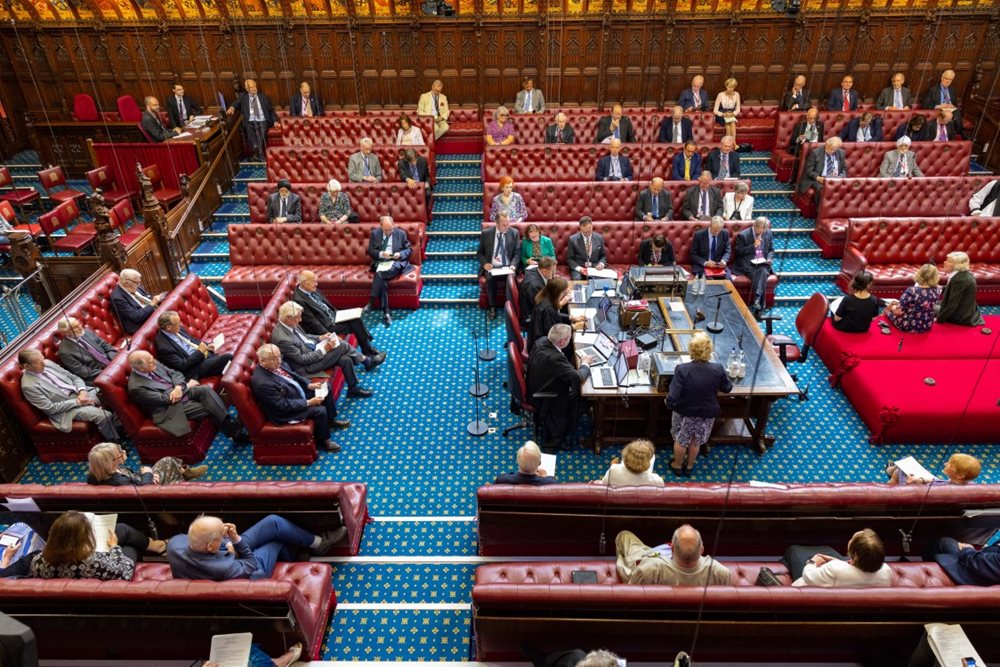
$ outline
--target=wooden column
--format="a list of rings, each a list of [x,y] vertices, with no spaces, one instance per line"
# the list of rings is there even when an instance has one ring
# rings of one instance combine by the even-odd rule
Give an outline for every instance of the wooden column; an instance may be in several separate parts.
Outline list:
[[[121,238],[120,232],[112,226],[110,219],[110,208],[99,187],[88,199],[88,206],[94,221],[94,225],[97,231],[97,238],[95,242],[96,255],[102,262],[111,266],[113,271],[118,272],[127,267],[127,252],[120,242]]]

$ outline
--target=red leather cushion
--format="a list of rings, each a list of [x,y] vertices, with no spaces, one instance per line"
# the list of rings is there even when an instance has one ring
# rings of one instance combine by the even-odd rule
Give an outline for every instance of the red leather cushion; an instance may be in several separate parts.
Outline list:
[[[310,118],[285,116],[280,122],[280,130],[283,146],[331,146],[335,145],[356,147],[360,138],[368,137],[377,145],[395,145],[398,126],[398,119],[401,112],[391,112],[391,115],[339,115]],[[426,144],[433,148],[433,120],[428,117],[420,117],[415,114],[407,114],[412,124],[420,128]]]
[[[410,222],[427,222],[426,204],[423,190],[407,188],[404,183],[396,182],[370,183],[356,183],[342,182],[342,189],[350,198],[352,208],[358,215],[361,222],[376,223],[381,215],[390,214],[397,223]],[[326,190],[327,182],[319,183],[292,183],[292,190],[302,198],[302,221],[319,223],[319,201]],[[251,223],[269,223],[267,212],[268,197],[277,190],[275,183],[248,183],[248,197]]]
[[[360,150],[356,146],[336,146],[270,147],[267,151],[268,181],[272,183],[282,179],[287,179],[292,182],[316,183],[335,178],[343,183],[349,182],[347,168],[349,157]],[[435,170],[432,152],[428,146],[405,147],[390,146],[374,146],[373,153],[379,157],[384,176],[383,181],[399,182],[400,178],[396,168],[398,162],[407,148],[413,148],[417,154],[428,159],[431,181],[435,180]]]

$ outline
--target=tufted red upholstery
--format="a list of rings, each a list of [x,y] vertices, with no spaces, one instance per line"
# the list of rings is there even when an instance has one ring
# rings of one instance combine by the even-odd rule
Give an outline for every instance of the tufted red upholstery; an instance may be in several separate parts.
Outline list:
[[[267,148],[267,173],[269,182],[287,179],[292,182],[325,182],[334,177],[343,183],[348,182],[347,166],[350,155],[359,151],[357,146],[314,146],[292,147],[277,146]],[[384,181],[398,182],[400,179],[396,167],[403,154],[405,147],[375,145],[372,152],[379,157],[384,176]],[[432,185],[435,181],[435,167],[431,150],[426,146],[413,147],[417,154],[428,159],[428,164]]]
[[[341,184],[344,192],[350,197],[352,208],[359,216],[361,222],[377,222],[380,215],[391,214],[396,222],[427,222],[427,213],[423,190],[412,190],[406,187],[405,183],[395,182],[371,183],[345,183]],[[326,191],[327,182],[319,183],[292,183],[292,191],[301,197],[303,221],[319,223],[319,200]],[[277,190],[275,183],[248,183],[248,195],[251,223],[268,223],[267,198]]]
[[[339,115],[314,118],[294,117],[288,116],[280,120],[280,129],[283,146],[345,146],[356,147],[361,137],[368,137],[377,145],[392,145],[396,143],[399,113],[387,117],[379,116]],[[432,149],[434,144],[433,123],[431,118],[408,114],[412,123],[419,128],[423,134],[425,143]]]
[[[610,115],[610,111],[591,109],[563,108],[547,106],[544,114],[513,114],[512,119],[515,129],[516,143],[520,145],[544,144],[544,134],[547,127],[555,123],[555,116],[560,110],[566,114],[568,124],[573,127],[577,144],[590,144],[596,141],[597,124],[602,117]],[[631,120],[639,144],[651,144],[656,142],[662,118],[670,116],[670,108],[665,111],[626,109],[624,114]],[[712,113],[695,113],[686,115],[693,120],[692,132],[696,141],[701,142],[713,141],[714,121]],[[485,134],[486,127],[491,121],[492,115],[488,113],[482,124],[482,133]]]
[[[287,272],[309,269],[317,273],[322,291],[338,307],[360,306],[368,302],[371,284],[370,262],[367,253],[367,246],[374,224],[361,223],[348,225],[303,224],[289,225],[258,224],[230,225],[229,234],[231,268],[221,282],[230,308],[262,308]],[[424,223],[405,223],[397,226],[406,232],[413,249],[409,262],[415,266],[413,271],[389,282],[390,305],[395,308],[418,308],[422,284],[421,271]]]
[[[772,150],[774,143],[775,127],[779,113],[777,105],[741,105],[741,112],[738,120],[737,139],[739,143],[751,143],[756,151]],[[713,139],[718,140],[723,136],[723,127],[715,123],[712,114],[708,114],[712,123]]]

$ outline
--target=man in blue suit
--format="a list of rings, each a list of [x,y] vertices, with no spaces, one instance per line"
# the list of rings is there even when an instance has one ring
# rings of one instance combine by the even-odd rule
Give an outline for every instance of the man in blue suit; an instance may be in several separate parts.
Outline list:
[[[707,92],[703,89],[704,81],[704,77],[700,75],[693,77],[691,87],[682,91],[677,104],[686,112],[691,111],[708,111],[712,103]]]
[[[673,158],[671,174],[671,180],[697,180],[701,173],[702,169],[702,158],[694,141],[689,141],[684,144],[683,152],[677,153]]]
[[[134,334],[153,313],[167,293],[152,295],[141,286],[141,274],[133,269],[124,269],[120,272],[118,285],[113,289],[110,295],[111,308],[120,322],[123,329],[129,335]]]
[[[629,158],[624,155],[620,155],[622,143],[620,139],[613,139],[609,145],[610,154],[604,156],[598,160],[595,180],[600,181],[631,181],[633,178],[633,170]]]
[[[991,586],[1000,584],[1000,545],[988,546],[978,550],[972,545],[959,542],[953,538],[943,537],[932,543],[922,557],[924,561],[936,561],[946,572],[956,585]]]
[[[864,112],[861,116],[851,119],[844,127],[839,136],[843,142],[878,142],[883,140],[882,119],[870,112]]]
[[[181,373],[186,380],[199,379],[222,375],[234,355],[230,353],[217,354],[212,342],[205,342],[194,337],[181,324],[179,313],[168,309],[158,316],[158,331],[154,340],[157,359],[164,365]]]
[[[389,309],[388,288],[388,281],[412,271],[414,267],[408,261],[412,248],[405,232],[394,227],[392,216],[386,215],[379,218],[379,227],[372,230],[368,250],[368,254],[372,261],[371,268],[374,274],[370,296],[370,303],[365,306],[366,311],[371,309],[373,303],[382,309],[385,327],[391,326],[392,320]]]
[[[750,310],[758,320],[765,307],[766,285],[768,277],[772,271],[771,264],[774,252],[772,235],[768,228],[768,219],[764,217],[757,217],[752,227],[745,229],[736,235],[734,246],[735,260],[733,270],[736,274],[750,277],[752,284]]]
[[[684,116],[684,109],[679,105],[673,107],[671,116],[664,117],[660,125],[657,142],[661,143],[685,143],[693,140],[693,124],[691,119]]]
[[[740,178],[740,160],[739,155],[735,150],[735,139],[731,136],[725,136],[721,139],[720,147],[709,152],[705,162],[705,169],[711,172],[713,179],[723,180],[729,178]]]
[[[341,447],[330,439],[330,426],[341,429],[350,427],[350,421],[337,419],[337,410],[333,392],[329,390],[325,397],[315,397],[314,392],[322,386],[323,382],[313,382],[293,371],[287,364],[283,363],[280,350],[275,344],[263,344],[257,350],[258,365],[254,368],[251,380],[251,387],[258,405],[270,422],[280,424],[312,420],[314,436],[317,447],[332,452],[339,452]]]
[[[827,109],[831,111],[853,111],[857,109],[858,105],[858,97],[857,93],[853,88],[853,77],[850,75],[845,75],[842,80],[840,87],[833,89],[830,94],[827,105]]]
[[[704,275],[706,267],[715,271],[724,270],[726,280],[731,279],[730,270],[728,264],[731,255],[729,237],[729,233],[725,228],[722,216],[713,216],[708,228],[698,230],[694,235],[690,251],[690,259],[693,273],[698,277]]]

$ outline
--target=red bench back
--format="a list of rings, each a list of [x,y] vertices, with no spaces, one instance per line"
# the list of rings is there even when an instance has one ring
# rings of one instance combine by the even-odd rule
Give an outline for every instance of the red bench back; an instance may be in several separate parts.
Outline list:
[[[994,176],[952,176],[903,179],[875,178],[860,178],[832,179],[828,181],[822,195],[818,218],[842,218],[873,217],[890,215],[894,217],[968,215],[969,211],[968,202],[973,194],[995,178]]]
[[[270,147],[267,151],[267,167],[268,181],[273,182],[283,179],[287,179],[292,182],[325,182],[331,178],[335,178],[343,183],[349,182],[347,170],[349,157],[360,150],[355,146],[340,146]],[[372,152],[379,157],[384,175],[384,181],[400,181],[397,165],[407,147],[375,145]],[[421,156],[427,158],[431,179],[435,179],[435,169],[430,148],[426,146],[411,147]]]
[[[547,107],[544,114],[513,114],[512,119],[515,129],[516,143],[520,145],[543,144],[545,129],[555,123],[555,117],[560,109]],[[592,109],[568,108],[560,110],[567,115],[567,123],[573,127],[577,143],[588,144],[595,143],[597,126],[599,120],[611,112]],[[669,108],[661,112],[653,110],[628,111],[624,113],[631,121],[639,143],[648,144],[656,142],[663,118],[671,116],[671,112]],[[692,121],[692,132],[697,142],[711,141],[714,131],[714,119],[711,113],[702,113],[686,114]],[[484,132],[492,117],[492,113],[487,113],[483,123]]]
[[[398,119],[401,111],[389,116],[363,116],[351,115],[323,116],[318,118],[288,117],[282,119],[279,125],[284,146],[338,145],[356,147],[361,137],[368,137],[377,145],[395,145],[398,127]],[[419,117],[414,114],[407,114],[413,125],[419,127],[427,145],[433,147],[433,120],[428,117]]]
[[[361,222],[377,222],[380,215],[390,214],[398,222],[427,222],[427,213],[423,189],[410,190],[404,183],[396,182],[370,183],[353,183],[341,182],[342,189],[349,195],[352,208],[358,215]],[[326,191],[327,182],[319,183],[292,183],[292,191],[300,196],[302,208],[302,221],[319,223],[319,200]],[[247,187],[251,223],[268,223],[267,202],[270,195],[277,191],[275,183],[248,183]]]
[[[946,142],[928,141],[920,141],[912,144],[911,149],[915,154],[917,163],[925,176],[966,176],[969,172],[972,145],[970,141],[950,141]],[[885,153],[896,148],[895,142],[884,141],[882,142],[848,142],[843,144],[848,173],[851,178],[877,177]],[[807,160],[803,157],[800,162],[794,182],[798,183],[802,178]],[[823,144],[817,143],[808,143],[803,146],[803,156]]]
[[[861,253],[870,265],[903,263],[922,264],[932,258],[941,263],[949,252],[964,251],[968,253],[973,264],[1000,264],[1000,218],[968,217],[935,218],[930,217],[912,217],[908,218],[865,218],[851,219],[846,243]]]
[[[230,261],[233,266],[275,265],[287,264],[292,267],[311,264],[328,265],[370,265],[367,249],[371,232],[377,225],[370,223],[359,223],[350,225],[300,224],[291,225],[259,224],[229,225]],[[408,261],[414,265],[422,264],[421,249],[423,245],[424,227],[423,223],[403,223],[396,226],[405,231],[412,247],[412,253]]]
[[[939,113],[935,110],[912,110],[908,111],[871,111],[882,118],[883,126],[883,137],[891,140],[899,126],[906,124],[913,115],[922,115],[930,119],[935,117]],[[787,149],[791,143],[794,126],[804,118],[804,112],[779,112],[775,133],[775,149]],[[843,128],[854,118],[861,116],[865,112],[861,110],[852,112],[834,111],[820,111],[818,119],[824,123],[824,133],[826,138],[839,135]]]

